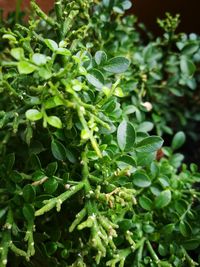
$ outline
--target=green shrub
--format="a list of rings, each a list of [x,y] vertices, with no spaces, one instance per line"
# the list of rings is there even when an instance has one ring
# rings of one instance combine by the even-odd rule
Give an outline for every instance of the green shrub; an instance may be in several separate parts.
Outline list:
[[[130,7],[130,1],[84,1],[63,1],[56,3],[51,16],[46,16],[32,0],[32,13],[28,27],[17,24],[11,29],[2,27],[0,39],[4,44],[1,55],[0,90],[0,222],[1,226],[0,239],[0,266],[50,266],[150,266],[194,266],[199,264],[198,251],[200,242],[199,213],[199,193],[194,184],[200,181],[200,175],[195,164],[191,164],[189,170],[183,162],[183,155],[176,152],[186,140],[183,132],[178,132],[172,140],[171,146],[162,147],[163,139],[159,136],[149,134],[153,127],[161,124],[146,120],[146,110],[143,99],[147,84],[157,84],[163,81],[165,72],[162,66],[164,55],[148,60],[159,69],[159,80],[155,76],[158,71],[142,61],[148,55],[157,55],[153,48],[160,50],[153,42],[144,49],[137,32],[131,29],[132,19],[122,17],[123,11]],[[183,66],[194,64],[191,59],[187,59]],[[125,28],[129,38],[123,41]],[[137,47],[132,48],[131,43],[133,39]],[[178,57],[182,60],[182,51]]]

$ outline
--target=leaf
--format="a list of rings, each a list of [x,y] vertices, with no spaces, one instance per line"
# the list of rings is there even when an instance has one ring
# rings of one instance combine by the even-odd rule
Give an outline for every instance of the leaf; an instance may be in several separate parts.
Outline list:
[[[152,209],[153,205],[153,204],[152,200],[145,196],[141,196],[139,199],[139,203],[142,208],[149,211]]]
[[[44,107],[45,109],[49,109],[54,108],[58,106],[63,105],[63,101],[57,96],[54,96],[48,99],[44,102]]]
[[[112,73],[117,73],[115,74],[125,72],[128,68],[130,64],[129,60],[127,58],[123,57],[117,57],[110,59],[103,68],[105,70]]]
[[[20,61],[17,66],[18,68],[19,73],[22,74],[29,74],[35,71],[37,68],[36,66],[26,61]]]
[[[98,70],[96,69],[92,69],[86,76],[87,79],[89,83],[93,85],[95,87],[99,89],[100,89],[104,86],[104,82],[105,83],[103,74]]]
[[[65,148],[66,152],[66,156],[68,160],[72,163],[75,163],[77,161],[73,153],[71,152],[73,151],[68,150],[70,149]]]
[[[186,237],[190,236],[192,231],[191,227],[188,222],[181,220],[179,224],[179,229],[181,234],[185,237]]]
[[[151,181],[147,175],[141,172],[138,172],[132,175],[133,183],[135,185],[139,187],[144,188],[149,187],[151,185]]]
[[[54,140],[51,143],[51,150],[54,157],[59,160],[65,160],[66,158],[66,150],[64,146],[61,142]]]
[[[178,132],[177,132],[173,138],[172,142],[172,146],[171,144],[173,150],[179,149],[185,142],[186,138],[184,132],[180,131]]]
[[[131,151],[135,142],[136,134],[135,130],[132,124],[131,123],[124,120],[125,121],[122,121],[118,127],[117,132],[117,141],[119,146],[122,151]]]
[[[32,121],[36,121],[41,119],[42,117],[42,113],[36,109],[31,109],[27,110],[25,114],[27,119]]]
[[[11,55],[17,60],[22,60],[24,57],[24,52],[23,48],[15,48],[11,49]]]
[[[58,163],[55,161],[56,162],[52,162],[48,164],[46,168],[46,172],[47,176],[51,176],[55,175],[56,172],[58,167]]]
[[[70,50],[69,50],[65,48],[58,48],[56,51],[57,54],[66,56],[70,56],[71,54]]]
[[[152,130],[154,126],[154,124],[153,123],[148,121],[145,121],[143,122],[138,126],[137,131],[146,132],[148,132]]]
[[[35,212],[33,206],[29,204],[25,204],[23,207],[22,211],[25,218],[28,222],[32,222],[34,219],[34,214]]]
[[[160,193],[161,194],[157,196],[155,200],[155,207],[158,209],[166,207],[171,201],[171,191],[168,189],[163,191]]]
[[[48,119],[47,120],[48,124],[49,124],[54,127],[60,129],[62,128],[62,123],[60,119],[61,118],[59,118],[56,116],[50,116],[46,118]]]
[[[45,39],[45,43],[48,47],[50,50],[54,51],[58,50],[58,46],[56,42],[50,39]]]
[[[35,198],[36,194],[35,188],[30,184],[28,184],[24,186],[23,191],[23,197],[26,202],[33,202]]]
[[[54,178],[50,178],[43,184],[44,190],[45,192],[49,194],[51,194],[55,192],[58,187],[58,183],[56,179]]]
[[[191,43],[186,45],[185,45],[181,52],[186,55],[191,55],[195,53],[199,48],[199,44],[197,43]]]
[[[33,53],[32,59],[33,63],[37,65],[42,65],[46,64],[47,60],[47,57],[44,55],[39,53],[35,53],[34,55]]]
[[[132,5],[131,1],[127,0],[126,0],[122,2],[122,6],[124,10],[126,10],[130,9]]]
[[[193,75],[196,69],[196,67],[192,61],[185,56],[181,56],[180,63],[180,67],[183,74],[190,77],[191,76]]]
[[[95,54],[95,61],[97,64],[98,65],[104,64],[107,60],[107,56],[105,52],[103,51],[97,51]]]
[[[136,145],[136,150],[139,152],[144,152],[149,153],[154,152],[161,148],[161,147],[163,143],[163,139],[161,137],[155,136],[150,136],[145,138]]]

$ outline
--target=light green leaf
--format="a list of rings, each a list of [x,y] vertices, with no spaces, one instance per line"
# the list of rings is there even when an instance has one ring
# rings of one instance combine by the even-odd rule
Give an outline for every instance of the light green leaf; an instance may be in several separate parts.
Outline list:
[[[37,65],[42,65],[46,64],[47,60],[47,57],[44,55],[39,53],[35,53],[34,55],[33,53],[32,59],[33,63]]]
[[[186,138],[184,132],[180,131],[178,132],[177,132],[173,138],[172,142],[172,146],[171,144],[173,150],[175,150],[181,147],[185,142]]]
[[[5,34],[1,37],[4,39],[8,39],[10,41],[16,42],[16,40],[15,36],[14,36],[11,34]]]
[[[92,69],[86,76],[87,79],[89,83],[96,87],[96,88],[101,89],[104,85],[104,77],[102,73],[98,70],[96,69]]]
[[[155,202],[155,207],[158,209],[166,207],[171,201],[171,191],[168,189],[163,191],[156,197]]]
[[[24,52],[23,48],[15,48],[11,49],[11,55],[17,60],[22,60],[24,57]]]
[[[19,73],[22,74],[29,74],[35,71],[37,68],[36,66],[26,61],[20,61],[17,66],[18,68]]]
[[[152,130],[154,126],[154,124],[153,123],[148,121],[145,121],[143,122],[138,126],[137,131],[146,132],[148,132]]]
[[[71,54],[70,50],[69,50],[65,48],[58,48],[56,51],[56,53],[62,55],[66,56],[70,56]]]
[[[161,148],[161,147],[163,143],[163,139],[161,137],[155,136],[149,136],[151,137],[147,137],[143,139],[143,140],[138,143],[137,142],[136,150],[139,152],[144,152],[149,153],[154,152]]]
[[[107,60],[107,56],[105,52],[103,51],[97,51],[95,54],[95,60],[97,64],[97,65],[104,64]]]
[[[45,109],[49,109],[54,108],[63,104],[63,102],[58,96],[54,96],[50,98],[45,101],[44,104]]]
[[[185,56],[181,56],[180,63],[180,67],[183,74],[190,77],[191,76],[193,75],[196,69],[196,67],[192,61]]]
[[[103,68],[105,70],[112,73],[120,73],[125,72],[128,68],[130,64],[129,60],[127,58],[123,57],[117,57],[110,59]]]
[[[151,181],[149,177],[145,174],[141,172],[136,172],[138,173],[133,174],[131,178],[133,179],[133,184],[139,187],[144,188],[149,187],[151,185]]]
[[[36,121],[41,119],[42,117],[42,113],[36,109],[30,109],[28,110],[27,110],[25,114],[27,119],[31,120],[32,121]]]
[[[62,128],[62,123],[59,117],[55,116],[49,116],[47,119],[48,124],[49,124],[54,127],[60,129]]]
[[[54,41],[50,39],[45,39],[45,43],[48,47],[49,49],[53,51],[57,51],[58,47],[57,43]]]
[[[119,146],[122,151],[131,151],[135,142],[136,135],[135,130],[132,124],[131,123],[124,120],[124,121],[121,122],[117,130],[117,141]]]

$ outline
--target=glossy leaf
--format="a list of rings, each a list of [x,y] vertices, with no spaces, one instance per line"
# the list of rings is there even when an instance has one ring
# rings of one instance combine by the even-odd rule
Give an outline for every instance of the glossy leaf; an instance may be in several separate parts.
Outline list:
[[[20,61],[18,64],[18,70],[20,74],[30,74],[36,70],[37,68],[36,66],[31,63],[30,63],[26,61]]]
[[[131,151],[133,148],[135,141],[136,135],[135,130],[132,124],[131,123],[124,120],[125,121],[122,121],[118,127],[117,132],[117,141],[119,146],[122,151]]]
[[[144,152],[149,153],[154,152],[161,148],[161,147],[163,143],[163,139],[161,137],[155,136],[150,136],[145,138],[136,145],[136,150],[139,152]]]
[[[36,109],[30,109],[26,111],[26,118],[32,121],[36,121],[41,119],[42,117],[42,113]]]
[[[114,73],[121,73],[125,72],[128,68],[130,63],[129,60],[124,57],[117,57],[113,58],[108,61],[107,62],[104,66],[103,69],[109,72]]]
[[[175,150],[180,148],[185,142],[186,138],[184,132],[180,131],[181,132],[177,132],[173,138],[172,141],[172,148]]]
[[[54,157],[59,160],[65,160],[66,158],[66,150],[64,146],[61,142],[54,140],[51,143],[51,150]]]
[[[59,117],[55,116],[51,116],[47,117],[47,120],[48,124],[56,128],[61,129],[62,127],[62,123]]]
[[[160,195],[157,196],[155,200],[155,206],[158,210],[159,209],[166,207],[171,201],[171,191],[167,189],[167,190],[161,192]]]
[[[104,83],[105,83],[103,74],[98,70],[96,69],[92,69],[86,76],[87,79],[89,83],[93,85],[95,87],[99,89],[102,89],[103,85],[104,87]]]

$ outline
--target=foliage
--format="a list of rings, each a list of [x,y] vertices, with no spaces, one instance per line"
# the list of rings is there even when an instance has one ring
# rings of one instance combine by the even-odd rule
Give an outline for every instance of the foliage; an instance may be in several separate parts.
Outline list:
[[[156,99],[169,96],[158,93],[150,100],[152,87],[164,82],[167,88],[171,88],[168,70],[169,64],[181,73],[172,84],[179,84],[180,79],[191,81],[195,69],[192,57],[198,50],[185,54],[185,42],[191,48],[192,39],[185,39],[180,52],[166,52],[169,36],[151,43],[144,48],[138,34],[132,26],[132,17],[122,18],[123,12],[130,7],[130,1],[63,1],[56,2],[51,17],[44,14],[32,0],[32,13],[28,27],[17,23],[12,29],[2,28],[0,38],[4,45],[0,57],[1,62],[0,83],[0,207],[0,222],[1,226],[0,241],[0,266],[10,265],[15,266],[112,266],[194,266],[199,264],[198,251],[200,243],[199,212],[199,193],[194,184],[200,182],[200,176],[196,164],[191,164],[189,168],[183,163],[183,155],[176,151],[183,145],[186,136],[180,131],[175,135],[170,146],[163,146],[163,139],[158,135],[149,135],[155,124],[159,135],[167,122],[167,113],[162,127],[160,122],[155,119],[160,104],[164,112],[164,106]],[[155,102],[153,122],[146,120],[148,107],[154,105],[153,98]],[[174,44],[181,40],[172,37]],[[181,88],[185,93],[186,85],[181,84]],[[132,47],[134,42],[138,47]]]

